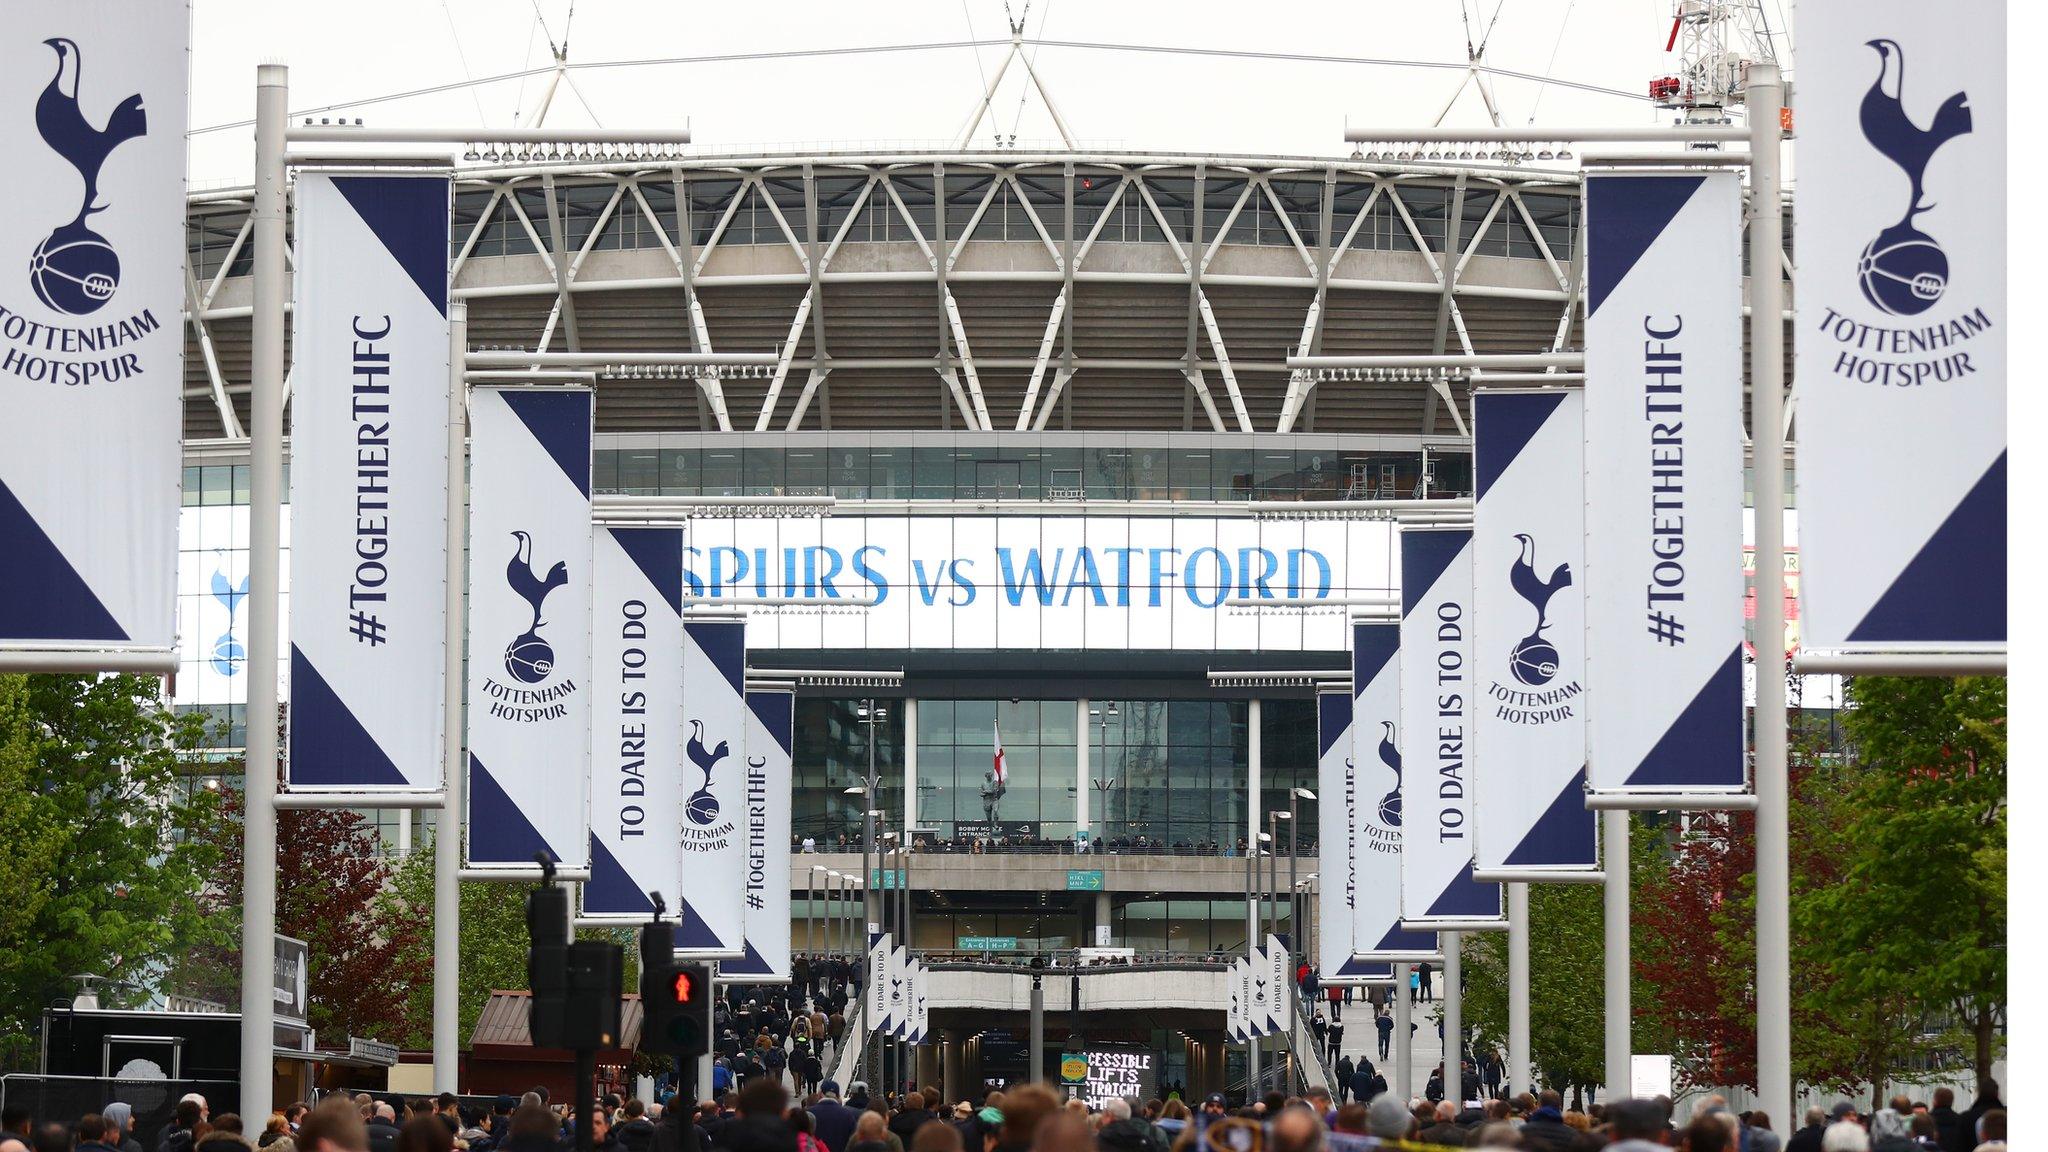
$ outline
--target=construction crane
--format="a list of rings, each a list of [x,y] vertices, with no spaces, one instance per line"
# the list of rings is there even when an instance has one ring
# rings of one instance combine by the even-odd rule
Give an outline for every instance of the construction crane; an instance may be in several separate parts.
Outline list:
[[[1744,105],[1748,69],[1756,62],[1778,63],[1773,37],[1762,0],[1674,0],[1674,13],[1665,51],[1675,57],[1675,67],[1653,77],[1649,83],[1649,97],[1661,107],[1678,111],[1680,124],[1729,123],[1731,110]]]

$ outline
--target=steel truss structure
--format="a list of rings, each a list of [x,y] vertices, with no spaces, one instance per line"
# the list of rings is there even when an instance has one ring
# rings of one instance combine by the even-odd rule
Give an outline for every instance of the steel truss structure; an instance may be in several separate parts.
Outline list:
[[[682,368],[600,374],[601,431],[868,429],[1108,429],[1421,433],[1465,434],[1469,399],[1461,382],[1413,377],[1310,386],[1285,363],[1299,354],[1546,352],[1570,346],[1577,302],[1578,172],[1499,165],[1170,155],[964,153],[544,162],[459,169],[452,255],[456,296],[470,303],[470,346],[535,351],[778,352],[775,368],[752,380]],[[249,193],[235,190],[194,195],[189,218],[187,439],[242,438],[248,412]]]

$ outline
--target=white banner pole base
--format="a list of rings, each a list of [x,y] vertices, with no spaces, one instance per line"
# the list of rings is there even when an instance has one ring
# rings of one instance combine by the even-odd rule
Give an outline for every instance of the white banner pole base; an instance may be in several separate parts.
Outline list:
[[[1475,869],[1472,875],[1475,882],[1508,884],[1519,883],[1599,884],[1605,882],[1605,871],[1554,871],[1519,869],[1507,869],[1491,871]],[[1506,928],[1504,923],[1498,927]]]
[[[1587,792],[1586,807],[1590,810],[1697,811],[1754,811],[1758,805],[1758,798],[1752,793],[1637,793]]]
[[[2008,662],[2006,650],[2002,648],[1978,652],[1841,652],[1801,651],[1793,657],[1791,667],[1795,673],[1822,675],[1970,676],[1980,675],[2003,676],[2007,674]]]

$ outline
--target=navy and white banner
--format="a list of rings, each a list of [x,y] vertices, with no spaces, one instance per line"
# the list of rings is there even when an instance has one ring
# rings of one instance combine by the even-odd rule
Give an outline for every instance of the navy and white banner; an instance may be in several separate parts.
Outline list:
[[[1400,748],[1401,712],[1401,625],[1396,622],[1352,621],[1352,691],[1348,694],[1321,694],[1318,699],[1322,739],[1338,741],[1339,755],[1353,772],[1337,804],[1326,790],[1320,808],[1348,811],[1348,827],[1340,831],[1350,839],[1351,870],[1345,887],[1352,893],[1350,960],[1340,974],[1363,979],[1391,979],[1390,961],[1433,956],[1437,951],[1433,933],[1401,930],[1400,854],[1403,829],[1401,794],[1404,764]],[[1331,754],[1324,752],[1324,787],[1330,783]],[[1332,933],[1327,921],[1322,931],[1326,940]],[[1339,719],[1348,731],[1334,731]],[[1320,872],[1326,881],[1333,875],[1325,868]]]
[[[443,778],[449,394],[448,247],[451,184],[447,177],[346,175],[308,172],[297,181],[291,496],[296,556],[292,618],[289,786],[296,790],[437,790]]]
[[[683,643],[681,563],[684,533],[682,527],[596,525],[592,534],[592,642],[589,800],[591,877],[582,887],[582,914],[644,922],[655,910],[648,893],[658,893],[670,914],[683,904],[683,866],[680,845],[684,790],[682,673],[677,656]]]
[[[471,430],[468,667],[468,854],[472,865],[531,866],[542,851],[570,870],[588,867],[592,557],[590,497],[593,394],[585,388],[482,387],[471,390]]]
[[[890,985],[888,992],[887,1027],[888,1034],[895,1039],[904,1039],[908,1035],[914,1003],[914,964],[905,945],[897,945],[891,950],[888,966]]]
[[[744,934],[744,956],[720,963],[720,973],[754,983],[791,980],[790,850],[793,759],[794,690],[787,688],[749,688],[746,693],[748,724],[745,748],[745,809],[747,817]]]
[[[1347,692],[1326,690],[1317,695],[1319,741],[1317,869],[1319,875],[1317,965],[1326,982],[1339,983],[1353,976],[1352,939],[1359,891],[1358,858],[1360,849],[1354,812],[1361,802],[1351,748],[1351,700]]]
[[[1595,820],[1585,805],[1584,586],[1584,406],[1580,389],[1480,391],[1474,396],[1473,665],[1476,716],[1472,737],[1477,747],[1475,863],[1480,872],[1505,869],[1589,869],[1597,865]]]
[[[1902,0],[1807,4],[1799,12],[1796,376],[1805,645],[1817,649],[1878,651],[2003,649],[2007,636],[2007,142],[2006,14],[2003,0],[1948,5]]]
[[[1474,839],[1472,730],[1478,701],[1474,684],[1472,531],[1462,528],[1410,527],[1401,529],[1401,649],[1409,655],[1401,664],[1399,753],[1406,770],[1400,777],[1400,809],[1404,824],[1399,842],[1402,920],[1412,923],[1502,919],[1504,915],[1499,885],[1478,883],[1471,879]]]
[[[1226,976],[1229,999],[1226,1015],[1226,1031],[1228,1039],[1233,1042],[1243,1042],[1252,1035],[1249,1023],[1249,1006],[1251,1002],[1251,966],[1248,958],[1238,957],[1233,959]]]
[[[914,1043],[923,1043],[929,1035],[928,970],[922,961],[913,959],[913,998],[911,1008],[912,1023],[909,1038]]]
[[[1294,977],[1295,965],[1287,946],[1278,935],[1268,935],[1265,949],[1262,954],[1265,973],[1270,980],[1269,995],[1266,1003],[1268,1032],[1283,1033],[1292,1029],[1292,1010],[1295,988]]]
[[[892,947],[890,933],[882,932],[870,945],[865,961],[867,967],[864,993],[867,1018],[864,1025],[870,1032],[878,1032],[888,1028],[889,992]]]
[[[747,730],[750,722],[745,690],[746,622],[742,618],[695,616],[685,621],[681,659],[685,721],[683,783],[686,794],[681,832],[686,888],[676,940],[677,951],[704,956],[744,956],[748,858]]]
[[[1585,425],[1586,543],[1586,682],[1603,704],[1586,722],[1586,767],[1594,791],[1727,791],[1744,787],[1742,511],[1744,483],[1741,185],[1737,173],[1589,175],[1586,179],[1587,284]]]
[[[186,236],[185,172],[190,8],[170,0],[18,0],[7,7],[0,47],[0,131],[10,168],[7,212],[0,221],[0,397],[0,650],[154,650],[169,662],[174,643],[182,415]],[[205,635],[184,637],[187,644],[212,644]]]

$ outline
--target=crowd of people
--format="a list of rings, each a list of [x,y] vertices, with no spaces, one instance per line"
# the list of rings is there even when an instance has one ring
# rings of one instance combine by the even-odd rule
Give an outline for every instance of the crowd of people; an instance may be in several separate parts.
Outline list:
[[[1734,1112],[1720,1096],[1708,1096],[1679,1127],[1669,1099],[1625,1099],[1569,1110],[1555,1091],[1459,1104],[1380,1093],[1368,1101],[1339,1102],[1321,1088],[1294,1097],[1276,1092],[1238,1107],[1214,1093],[1192,1109],[1173,1091],[1163,1099],[1111,1098],[1093,1105],[1029,1083],[952,1103],[917,1090],[881,1098],[856,1081],[845,1094],[830,1078],[794,1098],[779,1078],[759,1076],[735,1090],[714,1091],[700,1102],[673,1096],[665,1104],[610,1096],[594,1102],[587,1145],[594,1152],[1358,1152],[1463,1147],[1561,1152],[1656,1152],[1667,1147],[1687,1152],[2005,1152],[2006,1112],[1992,1083],[1961,1113],[1945,1087],[1924,1104],[1900,1094],[1866,1117],[1848,1102],[1806,1113],[1803,1126],[1783,1140],[1761,1112]],[[253,1134],[235,1114],[212,1116],[200,1095],[185,1096],[153,1152],[572,1152],[585,1146],[575,1130],[574,1110],[537,1088],[521,1097],[499,1096],[488,1110],[466,1108],[450,1093],[395,1103],[361,1095],[332,1095],[314,1107],[298,1102],[273,1115]],[[144,1152],[127,1104],[115,1103],[75,1121],[35,1117],[16,1107],[0,1113],[0,1152]]]

